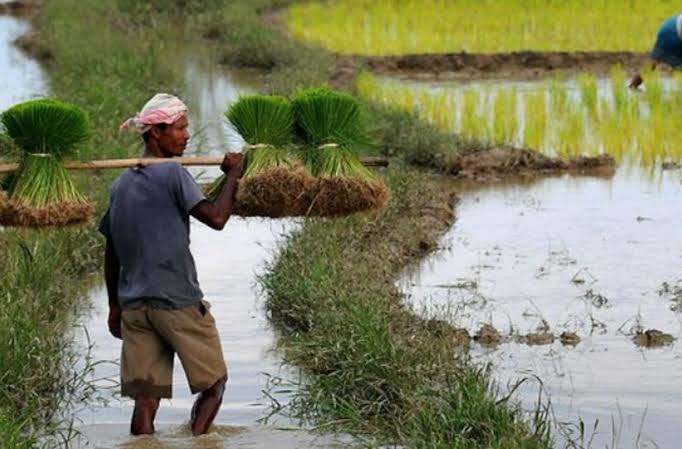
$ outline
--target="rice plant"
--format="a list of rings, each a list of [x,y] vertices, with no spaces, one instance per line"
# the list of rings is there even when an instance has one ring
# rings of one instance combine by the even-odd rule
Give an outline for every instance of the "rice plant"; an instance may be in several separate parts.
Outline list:
[[[586,73],[584,74],[580,74],[577,79],[582,98],[582,102],[588,113],[591,118],[596,118],[598,110],[597,106],[598,104],[598,87],[596,78],[590,74]]]
[[[277,96],[267,96],[256,95],[241,97],[227,110],[226,117],[233,128],[251,145],[262,144],[274,146],[283,146],[291,143],[294,120],[291,104],[285,97]]]
[[[10,209],[4,211],[2,218],[3,224],[33,226],[66,224],[86,220],[91,211],[91,207],[85,197],[78,191],[63,165],[63,158],[76,155],[78,147],[90,137],[90,123],[87,115],[74,105],[47,98],[28,101],[14,106],[3,113],[0,118],[4,130],[21,152],[19,171],[12,177],[9,189]]]
[[[290,168],[293,164],[286,146],[292,143],[293,134],[294,118],[291,104],[287,98],[279,96],[270,96],[255,95],[241,97],[230,106],[225,115],[230,124],[249,145],[243,151],[245,167],[244,177],[248,178],[273,168],[280,167]],[[223,174],[209,186],[207,193],[209,197],[215,197],[222,189],[226,178]]]
[[[359,100],[351,95],[336,91],[326,87],[321,87],[304,90],[298,93],[293,100],[294,111],[299,134],[306,143],[313,145],[321,145],[331,143],[343,145],[368,145],[370,141],[368,134],[368,123]]]
[[[526,147],[537,149],[541,149],[545,148],[545,144],[547,129],[546,92],[540,91],[526,95],[525,102],[524,119],[525,119],[523,139],[524,145]]]
[[[303,90],[293,100],[298,134],[305,143],[313,148],[304,150],[304,161],[315,176],[350,176],[354,174],[367,178],[372,175],[359,161],[359,151],[372,145],[368,132],[367,120],[359,100],[353,96],[332,90],[326,87]]]
[[[435,0],[353,0],[335,1],[328,0],[317,2],[297,2],[290,7],[287,19],[288,29],[298,38],[316,43],[335,52],[373,55],[458,52],[493,53],[530,50],[543,51],[649,51],[661,21],[679,12],[675,4],[667,0],[602,0],[598,2],[587,0],[554,1],[538,0],[514,0],[496,1],[464,0],[451,1]]]

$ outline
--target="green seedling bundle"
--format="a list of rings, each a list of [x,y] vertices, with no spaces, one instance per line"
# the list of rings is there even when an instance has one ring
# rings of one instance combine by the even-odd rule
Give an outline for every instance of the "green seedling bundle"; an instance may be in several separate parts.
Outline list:
[[[384,206],[389,195],[385,185],[364,166],[359,157],[359,151],[369,144],[364,115],[357,98],[324,88],[302,91],[290,102],[287,98],[275,96],[256,96],[242,97],[228,109],[226,116],[231,125],[247,142],[244,153],[245,171],[236,195],[235,213],[244,216],[258,216],[274,218],[298,216],[340,216]],[[209,197],[215,197],[224,185],[225,176],[221,176],[208,188]]]
[[[330,216],[345,215],[359,211],[381,208],[388,202],[389,193],[384,183],[363,166],[359,158],[359,152],[372,146],[368,133],[367,118],[358,99],[350,95],[335,91],[325,87],[301,91],[292,100],[296,121],[296,129],[299,137],[305,144],[302,153],[306,165],[317,178],[313,192],[309,215]]]
[[[93,207],[77,189],[63,165],[64,159],[75,155],[78,147],[89,138],[90,128],[88,117],[75,106],[52,99],[37,99],[16,105],[0,115],[0,121],[5,132],[19,151],[19,170],[8,179],[6,195],[0,192],[0,224],[7,226],[36,227],[47,226],[58,226],[86,222],[93,212]]]
[[[307,207],[306,194],[310,189],[314,179],[301,165],[296,163],[290,150],[293,140],[294,117],[291,105],[287,98],[276,96],[247,96],[241,98],[227,109],[226,117],[231,125],[243,138],[247,144],[244,151],[245,172],[236,196],[235,214],[246,216],[261,216],[274,218],[305,215]],[[208,192],[210,197],[215,197],[222,188],[225,180],[224,174],[211,185]]]

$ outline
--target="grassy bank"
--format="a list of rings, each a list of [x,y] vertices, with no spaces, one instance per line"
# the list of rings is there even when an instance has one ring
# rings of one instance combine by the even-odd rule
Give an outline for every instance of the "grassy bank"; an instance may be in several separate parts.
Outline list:
[[[84,401],[92,392],[85,383],[81,357],[69,345],[74,333],[72,326],[74,315],[85,308],[83,279],[100,268],[101,240],[96,234],[94,225],[83,227],[50,231],[6,230],[0,233],[0,439],[2,448],[25,448],[36,446],[39,437],[51,436],[54,443],[71,434],[61,413],[72,403]],[[109,3],[96,0],[53,0],[48,2],[34,23],[41,35],[32,39],[32,48],[44,57],[50,55],[45,63],[53,96],[79,104],[90,114],[95,128],[94,140],[83,156],[117,156],[136,151],[139,147],[131,139],[121,143],[116,126],[150,95],[151,90],[177,89],[174,73],[160,63],[163,49],[153,30],[136,28],[134,33],[129,31],[134,25]],[[115,174],[80,175],[77,180],[82,191],[97,199],[99,211],[104,206],[109,183]],[[95,29],[98,38],[83,38],[93,34]]]

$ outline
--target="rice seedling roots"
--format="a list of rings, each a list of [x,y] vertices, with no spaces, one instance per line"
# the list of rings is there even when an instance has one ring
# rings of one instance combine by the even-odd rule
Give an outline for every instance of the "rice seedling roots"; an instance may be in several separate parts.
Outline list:
[[[256,175],[244,178],[240,183],[236,197],[235,210],[236,215],[247,217],[261,217],[276,218],[302,216],[306,215],[310,202],[310,194],[316,181],[304,168],[275,167],[266,170]]]
[[[24,227],[28,228],[51,227],[53,226],[58,227],[79,224],[88,222],[94,213],[94,206],[90,203],[73,203],[65,202],[55,203],[43,208],[33,208],[27,207],[10,200],[4,192],[0,192],[0,225],[7,227]]]
[[[308,212],[309,216],[334,217],[348,215],[359,212],[375,210],[385,207],[390,197],[390,192],[386,185],[380,180],[372,180],[359,177],[322,177],[317,180],[311,194],[312,200]]]

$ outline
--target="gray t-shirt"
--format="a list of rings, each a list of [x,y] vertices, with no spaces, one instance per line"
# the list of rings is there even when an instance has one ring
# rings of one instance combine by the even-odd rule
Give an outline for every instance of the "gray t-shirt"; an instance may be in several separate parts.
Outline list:
[[[121,270],[118,289],[119,301],[122,308],[137,308],[147,304],[153,307],[166,308],[181,308],[195,303],[204,297],[199,286],[195,264],[189,248],[189,211],[206,198],[188,171],[175,161],[161,164],[126,170],[112,186],[109,208],[100,224],[100,232],[112,241],[120,262]]]

